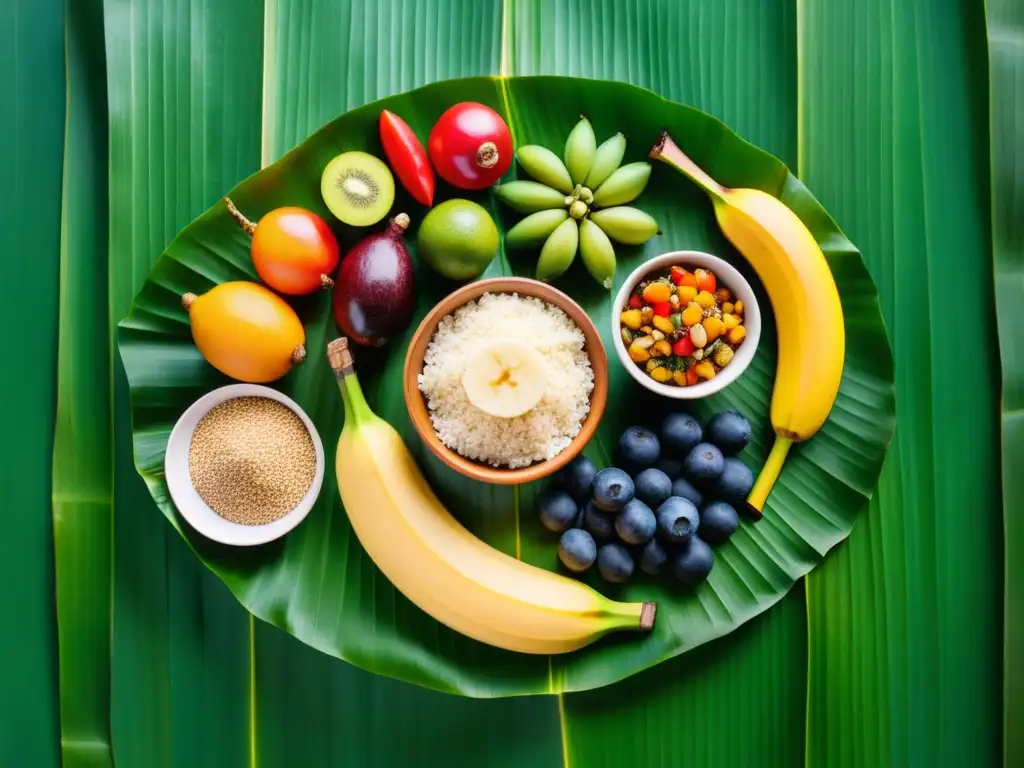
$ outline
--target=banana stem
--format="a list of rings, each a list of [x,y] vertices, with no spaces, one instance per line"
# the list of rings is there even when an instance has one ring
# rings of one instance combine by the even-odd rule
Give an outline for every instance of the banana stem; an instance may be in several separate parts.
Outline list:
[[[373,413],[368,404],[359,384],[354,367],[354,358],[348,347],[348,340],[343,337],[328,343],[327,354],[331,367],[334,372],[342,397],[345,409],[345,424],[357,424],[373,417]]]
[[[764,505],[772,489],[780,474],[789,450],[794,442],[792,438],[778,435],[769,456],[762,469],[747,500],[747,509],[760,520]]]
[[[712,196],[721,199],[726,195],[726,189],[705,172],[680,149],[669,136],[667,131],[663,131],[649,153],[650,158],[659,160],[675,168],[688,177]]]

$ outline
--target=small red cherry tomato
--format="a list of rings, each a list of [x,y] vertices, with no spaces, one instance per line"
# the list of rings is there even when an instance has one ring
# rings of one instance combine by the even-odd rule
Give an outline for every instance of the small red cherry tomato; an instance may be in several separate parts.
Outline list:
[[[676,266],[672,266],[670,270],[670,278],[673,283],[678,286],[683,282],[684,277],[687,273],[683,268]]]
[[[428,140],[429,156],[439,175],[451,185],[464,189],[483,189],[495,183],[509,169],[513,155],[513,144],[506,122],[492,109],[476,102],[464,102],[455,105],[443,113],[434,126]]]
[[[640,295],[632,295],[628,301],[628,307],[631,309],[641,309],[644,305],[644,301]]]
[[[667,301],[655,302],[652,306],[654,315],[664,317],[668,317],[672,312],[672,308],[671,303]]]
[[[423,146],[408,124],[401,118],[388,110],[382,110],[379,122],[380,136],[385,156],[402,185],[416,201],[425,206],[431,206],[435,188],[435,176]]]
[[[688,334],[676,341],[672,348],[673,354],[682,357],[692,355],[695,350],[695,346]]]

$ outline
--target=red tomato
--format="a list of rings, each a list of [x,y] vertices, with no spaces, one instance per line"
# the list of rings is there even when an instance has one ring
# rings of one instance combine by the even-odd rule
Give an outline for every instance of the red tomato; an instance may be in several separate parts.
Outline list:
[[[464,102],[455,105],[442,114],[433,128],[428,140],[429,156],[439,175],[451,185],[464,189],[483,189],[495,183],[509,169],[513,156],[513,146],[509,129],[501,117],[491,108],[475,102]]]
[[[672,266],[670,272],[670,278],[673,283],[678,286],[678,285],[682,284],[684,277],[687,274],[685,270],[680,267]]]
[[[668,317],[672,311],[672,307],[669,301],[662,302],[656,302],[652,305],[653,309],[653,314],[662,317]]]
[[[672,354],[682,357],[687,357],[693,354],[693,350],[696,349],[690,336],[688,334],[680,339],[676,343],[672,345]]]
[[[637,295],[630,296],[628,303],[628,307],[631,309],[640,309],[644,306],[644,302],[641,296]]]
[[[407,123],[395,114],[384,109],[380,115],[379,126],[381,140],[385,156],[403,186],[416,201],[426,206],[431,206],[435,188],[435,180],[434,173],[422,144]]]

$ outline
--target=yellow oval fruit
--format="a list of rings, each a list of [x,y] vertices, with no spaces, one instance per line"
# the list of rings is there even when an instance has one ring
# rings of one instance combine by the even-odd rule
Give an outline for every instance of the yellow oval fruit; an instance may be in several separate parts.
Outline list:
[[[241,280],[218,285],[200,297],[187,292],[181,300],[189,315],[193,339],[206,360],[221,372],[240,381],[252,383],[267,383],[280,378],[305,358],[304,329],[294,310],[276,294],[259,284]]]

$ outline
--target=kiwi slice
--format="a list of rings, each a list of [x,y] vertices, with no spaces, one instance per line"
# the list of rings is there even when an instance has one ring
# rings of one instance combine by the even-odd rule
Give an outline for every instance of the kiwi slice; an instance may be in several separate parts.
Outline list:
[[[382,161],[372,155],[358,151],[350,151],[337,156],[325,167],[321,180],[321,191],[323,199],[330,210],[340,221],[353,226],[367,226],[377,223],[389,212],[394,200],[395,189],[393,174]]]

